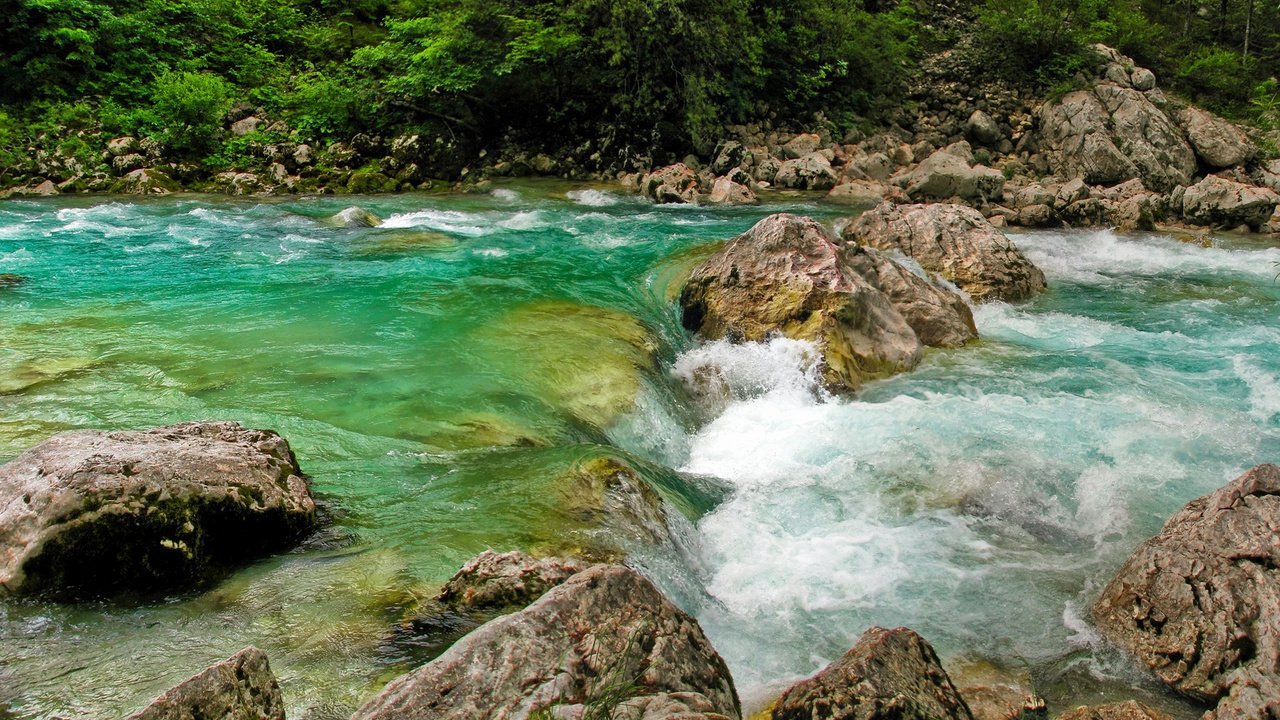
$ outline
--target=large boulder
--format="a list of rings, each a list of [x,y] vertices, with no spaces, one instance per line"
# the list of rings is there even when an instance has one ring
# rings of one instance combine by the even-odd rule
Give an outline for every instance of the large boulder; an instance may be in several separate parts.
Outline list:
[[[683,326],[712,340],[728,336],[738,340],[761,341],[776,333],[797,339],[817,341],[822,347],[825,381],[834,390],[855,389],[868,379],[908,369],[918,364],[922,347],[913,330],[884,294],[839,261],[838,241],[813,219],[778,213],[760,220],[754,227],[734,239],[695,270],[681,294]]]
[[[285,710],[280,688],[264,653],[255,647],[248,647],[226,660],[212,666],[174,687],[155,699],[144,709],[130,716],[126,720],[285,720]]]
[[[334,227],[356,228],[367,227],[378,227],[383,223],[382,219],[367,209],[357,206],[352,206],[344,209],[327,218],[325,222]]]
[[[191,422],[139,432],[74,431],[54,436],[0,467],[0,590],[12,593],[46,592],[55,595],[97,595],[123,589],[152,590],[200,583],[245,560],[288,546],[315,525],[316,507],[288,443],[273,431],[246,429],[233,422]]]
[[[694,169],[683,163],[677,163],[651,172],[640,180],[640,193],[661,204],[672,203],[696,203],[701,193],[701,180]]]
[[[887,629],[874,627],[865,632],[856,645],[841,658],[814,676],[793,686],[784,693],[774,707],[771,720],[972,720],[971,712],[944,670],[933,648],[916,633],[906,628]]]
[[[813,152],[803,156],[783,162],[773,179],[773,183],[779,187],[804,190],[829,190],[835,186],[839,179],[828,158],[820,153]]]
[[[1053,170],[1068,177],[1078,177],[1090,184],[1113,184],[1136,177],[1141,178],[1147,187],[1164,192],[1189,183],[1197,168],[1195,155],[1180,131],[1143,91],[1102,82],[1091,89],[1072,92],[1044,106],[1039,114],[1038,147],[1047,153]]]
[[[913,258],[925,269],[939,274],[965,291],[975,300],[997,299],[1015,301],[1027,298],[1046,287],[1044,274],[1022,254],[1012,242],[974,209],[952,204],[898,205],[884,203],[868,211],[844,228],[843,236],[846,240],[882,249],[896,249]]]
[[[1257,150],[1244,132],[1230,122],[1198,108],[1188,107],[1181,111],[1177,117],[1197,155],[1204,164],[1213,168],[1228,168],[1248,162],[1256,156]]]
[[[646,579],[626,567],[601,565],[576,574],[521,611],[495,619],[462,638],[437,659],[395,680],[354,714],[353,720],[478,720],[526,717],[539,710],[553,717],[580,717],[588,710],[601,717],[662,718],[662,707],[702,713],[694,717],[740,717],[740,707],[728,669],[694,620],[671,603]]]
[[[1182,217],[1189,222],[1197,224],[1230,227],[1245,225],[1254,230],[1258,230],[1267,224],[1280,201],[1280,195],[1268,188],[1249,185],[1214,175],[1209,175],[1199,182],[1173,195],[1174,207],[1181,210]]]
[[[1001,197],[1005,180],[1001,172],[982,165],[975,165],[971,149],[967,142],[961,141],[933,153],[918,166],[895,177],[896,181],[912,199],[947,199],[956,197],[969,201],[980,202]]]
[[[876,249],[848,243],[843,249],[842,261],[871,284],[885,294],[911,327],[922,344],[934,347],[957,347],[978,337],[971,309],[960,295],[912,272],[907,268]]]
[[[1280,658],[1280,542],[1276,541],[1280,520],[1280,467],[1261,464],[1210,495],[1191,501],[1165,524],[1160,533],[1137,548],[1106,587],[1092,608],[1093,621],[1104,638],[1135,655],[1163,681],[1185,694],[1206,701],[1214,701],[1235,689],[1236,702],[1247,705],[1249,686],[1276,689]]]
[[[437,596],[439,602],[458,607],[482,609],[526,606],[549,590],[589,567],[591,563],[575,559],[553,558],[534,559],[519,550],[500,554],[487,550],[465,564],[445,585]]]

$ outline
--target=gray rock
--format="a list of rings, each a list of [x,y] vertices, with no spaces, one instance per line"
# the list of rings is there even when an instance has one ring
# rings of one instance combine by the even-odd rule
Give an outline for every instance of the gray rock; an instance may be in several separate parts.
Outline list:
[[[1266,225],[1280,203],[1280,195],[1271,189],[1249,185],[1211,174],[1199,182],[1185,189],[1181,196],[1180,209],[1183,219],[1195,224],[1220,226],[1233,228],[1244,224],[1256,231]]]
[[[799,134],[779,148],[781,156],[785,160],[798,159],[817,152],[821,149],[821,140],[819,135],[811,133]]]
[[[754,165],[752,175],[754,180],[758,183],[765,183],[772,184],[775,180],[781,168],[782,164],[778,159],[767,155],[763,157]]]
[[[309,166],[314,163],[314,150],[309,144],[300,144],[294,150],[291,156],[294,163],[297,167],[304,167]]]
[[[684,163],[678,163],[649,173],[640,181],[640,192],[660,204],[671,203],[696,203],[701,195],[701,183],[697,172]]]
[[[1149,91],[1156,89],[1156,78],[1153,72],[1145,68],[1135,68],[1130,75],[1130,83],[1133,88],[1140,91]]]
[[[681,295],[683,325],[707,339],[730,338],[759,342],[776,333],[797,339],[816,341],[821,347],[825,363],[823,374],[828,387],[834,390],[856,389],[868,379],[909,369],[918,363],[922,347],[913,330],[884,294],[839,261],[838,241],[813,219],[778,213],[765,218],[733,240],[693,272]]]
[[[278,683],[270,668],[266,654],[254,647],[249,647],[181,683],[155,699],[144,709],[130,716],[125,720],[285,720],[284,703]]]
[[[893,160],[884,153],[877,152],[852,159],[847,165],[846,174],[851,170],[855,173],[860,173],[872,180],[885,181],[892,175],[895,165]]]
[[[131,136],[125,136],[112,139],[107,142],[106,147],[109,154],[114,157],[125,155],[136,152],[139,148],[137,139]]]
[[[882,249],[896,249],[913,258],[928,271],[936,273],[958,286],[975,300],[1000,299],[1008,301],[1022,300],[1044,289],[1046,285],[1043,273],[1026,258],[1009,239],[975,210],[964,206],[947,204],[915,205],[895,205],[884,203],[864,214],[844,228],[842,235],[846,240]]]
[[[789,159],[782,163],[772,182],[779,187],[806,190],[829,190],[837,184],[838,178],[827,157],[816,151],[795,159]]]
[[[1257,149],[1244,132],[1230,122],[1198,108],[1188,107],[1181,111],[1177,117],[1197,155],[1208,166],[1214,168],[1227,168],[1246,163],[1256,157]]]
[[[1261,464],[1210,495],[1191,501],[1167,522],[1159,534],[1141,545],[1123,565],[1092,607],[1093,621],[1104,638],[1135,655],[1168,685],[1193,697],[1210,702],[1230,693],[1241,680],[1252,676],[1253,685],[1275,688],[1280,660],[1280,543],[1276,541],[1280,520],[1280,467]],[[1248,703],[1243,688],[1235,695],[1242,706]]]
[[[728,175],[716,179],[706,201],[711,204],[723,204],[732,205],[755,204],[759,202],[755,192],[747,185],[733,180]]]
[[[153,168],[141,168],[129,172],[113,187],[113,191],[131,194],[165,194],[177,188],[177,184],[163,171]]]
[[[886,295],[894,307],[904,318],[923,344],[935,347],[958,347],[978,337],[971,309],[959,294],[939,286],[915,274],[883,253],[872,248],[849,243],[842,248],[841,261]]]
[[[988,146],[996,146],[1004,136],[998,125],[991,116],[979,109],[973,111],[966,123],[966,135],[975,142]]]
[[[1005,180],[1001,172],[982,165],[974,165],[971,149],[967,142],[961,141],[933,153],[915,168],[895,176],[895,180],[912,199],[942,199],[959,198],[969,201],[982,201],[1001,198]]]
[[[233,136],[240,137],[253,133],[261,126],[264,120],[255,116],[249,116],[232,123],[230,130]]]
[[[740,142],[729,140],[720,143],[717,147],[709,170],[715,175],[722,176],[735,169],[740,167],[747,156],[747,149]]]
[[[315,525],[315,505],[287,442],[272,431],[246,429],[233,422],[193,422],[138,432],[76,431],[54,436],[0,467],[0,590],[10,593],[46,593],[54,595],[99,595],[122,589],[152,590],[202,583],[231,565],[286,547]]]
[[[442,603],[465,608],[483,609],[527,606],[549,590],[592,564],[578,559],[546,558],[537,561],[519,550],[500,554],[487,550],[468,562],[445,584],[436,599]]]
[[[112,163],[113,169],[118,173],[127,173],[128,171],[137,169],[146,165],[147,159],[140,154],[132,153],[113,156]]]
[[[901,190],[881,182],[862,180],[854,180],[835,186],[827,195],[828,201],[851,205],[874,206],[887,199],[906,200]]]
[[[1111,184],[1138,177],[1150,188],[1165,192],[1180,184],[1188,184],[1196,169],[1195,154],[1178,129],[1147,95],[1137,90],[1100,83],[1091,89],[1073,92],[1044,106],[1039,115],[1039,130],[1035,141],[1047,154],[1055,171],[1068,177],[1078,177],[1090,184]]]
[[[659,718],[647,706],[671,707],[674,702],[709,717],[740,718],[740,707],[727,666],[711,646],[695,620],[671,604],[650,582],[625,566],[596,566],[575,575],[522,611],[493,620],[458,641],[436,660],[396,679],[354,714],[353,720],[475,720],[523,718],[536,711],[546,711],[554,717],[580,717],[589,709],[614,717]],[[612,714],[625,707],[625,715]]]
[[[851,650],[813,677],[796,684],[786,691],[778,701],[772,713],[772,720],[972,720],[972,714],[952,683],[932,647],[913,631],[906,628],[887,629],[874,627],[867,630]]]

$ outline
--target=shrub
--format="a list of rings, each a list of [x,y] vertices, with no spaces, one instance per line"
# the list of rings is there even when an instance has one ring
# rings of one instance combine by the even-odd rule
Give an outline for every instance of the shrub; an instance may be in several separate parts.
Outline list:
[[[213,147],[220,134],[223,119],[231,105],[234,89],[228,82],[218,76],[207,73],[183,72],[169,72],[157,78],[152,96],[155,117],[164,128],[163,140],[171,148],[177,151],[195,154],[203,153]]]

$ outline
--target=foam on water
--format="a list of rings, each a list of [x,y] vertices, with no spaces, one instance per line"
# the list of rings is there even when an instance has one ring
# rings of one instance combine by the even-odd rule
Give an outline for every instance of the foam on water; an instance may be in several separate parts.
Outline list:
[[[606,207],[619,204],[623,200],[616,194],[609,191],[594,189],[571,190],[565,194],[569,199],[580,205],[591,207]]]
[[[1169,236],[1150,233],[1121,237],[1109,229],[1086,233],[1039,232],[1012,235],[1017,246],[1051,278],[1089,284],[1113,283],[1124,277],[1167,276],[1191,272],[1215,274],[1225,273],[1256,278],[1274,277],[1275,264],[1280,261],[1280,248],[1250,249],[1224,249],[1179,241]]]

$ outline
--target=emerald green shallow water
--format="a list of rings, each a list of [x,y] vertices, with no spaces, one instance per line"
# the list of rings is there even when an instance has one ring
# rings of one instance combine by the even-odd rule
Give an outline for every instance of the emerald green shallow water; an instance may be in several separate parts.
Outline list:
[[[138,428],[191,419],[225,418],[282,432],[336,517],[334,529],[293,553],[255,563],[207,592],[136,603],[61,605],[16,601],[0,603],[0,707],[23,719],[127,715],[174,682],[252,642],[267,651],[282,681],[291,718],[343,716],[427,652],[393,639],[393,624],[468,558],[486,547],[555,550],[571,527],[555,478],[578,462],[620,446],[678,508],[674,547],[634,549],[633,560],[700,620],[732,668],[749,707],[840,654],[871,623],[915,626],[957,667],[993,660],[1030,673],[1051,698],[1066,702],[1137,692],[1187,714],[1093,637],[1082,617],[1100,583],[1172,510],[1259,462],[1280,460],[1280,330],[1274,248],[1238,237],[1205,249],[1162,237],[1080,232],[1020,234],[1017,242],[1049,275],[1052,291],[1025,306],[991,305],[977,310],[982,343],[954,351],[931,351],[918,371],[874,384],[855,400],[826,398],[815,390],[802,343],[696,346],[679,328],[673,297],[683,273],[714,244],[782,208],[834,219],[839,210],[802,201],[749,209],[656,207],[604,191],[525,183],[486,195],[365,197],[357,202],[389,220],[384,228],[336,229],[322,220],[355,199],[229,200],[205,197],[0,202],[0,271],[31,278],[19,288],[0,289],[0,461],[56,432],[76,428]],[[722,377],[728,397],[692,398],[681,380],[710,370]]]

